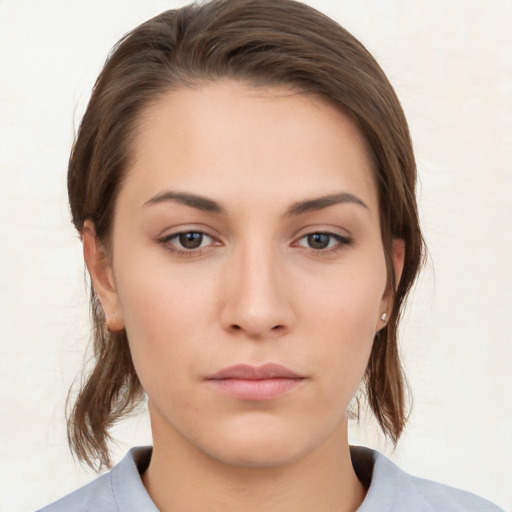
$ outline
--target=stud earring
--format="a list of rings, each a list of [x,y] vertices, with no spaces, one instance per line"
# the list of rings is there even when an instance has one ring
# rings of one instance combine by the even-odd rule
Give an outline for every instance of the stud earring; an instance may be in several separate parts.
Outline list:
[[[385,322],[387,318],[387,314],[385,311],[383,314],[382,312],[381,319],[384,323]]]

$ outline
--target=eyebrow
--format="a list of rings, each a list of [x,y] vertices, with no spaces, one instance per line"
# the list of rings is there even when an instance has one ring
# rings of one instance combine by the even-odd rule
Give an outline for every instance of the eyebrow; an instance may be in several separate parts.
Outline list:
[[[169,202],[185,205],[203,211],[219,214],[226,214],[226,209],[219,203],[206,197],[190,193],[169,191],[164,191],[159,193],[144,203],[143,207]],[[317,211],[337,204],[348,203],[356,204],[368,210],[368,206],[360,199],[355,195],[344,192],[336,194],[331,194],[294,203],[286,211],[285,216],[297,216],[308,212]]]
[[[288,216],[296,216],[305,213],[320,210],[337,204],[346,203],[350,203],[358,205],[368,210],[369,210],[368,206],[363,201],[353,194],[343,192],[336,194],[331,194],[298,202],[292,205],[287,211],[285,215]]]
[[[143,207],[169,202],[185,205],[200,210],[212,213],[225,214],[226,210],[218,202],[202,196],[194,194],[182,192],[166,191],[159,193],[144,203]]]

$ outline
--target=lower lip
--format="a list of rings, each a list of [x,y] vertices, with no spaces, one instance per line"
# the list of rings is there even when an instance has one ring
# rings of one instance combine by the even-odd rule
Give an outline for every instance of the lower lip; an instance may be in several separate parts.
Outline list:
[[[271,378],[267,379],[250,380],[248,379],[212,379],[208,381],[210,385],[220,392],[239,399],[257,401],[269,400],[277,398],[285,394],[298,387],[305,379],[301,378]]]

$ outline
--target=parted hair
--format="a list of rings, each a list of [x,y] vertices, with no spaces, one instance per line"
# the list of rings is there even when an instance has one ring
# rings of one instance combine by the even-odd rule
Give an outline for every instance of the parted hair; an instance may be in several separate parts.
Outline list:
[[[406,387],[397,342],[397,330],[405,299],[421,266],[424,249],[415,196],[416,168],[407,122],[395,92],[380,67],[362,44],[337,23],[309,6],[292,0],[211,0],[164,12],[137,27],[121,39],[112,50],[96,82],[73,144],[68,167],[68,191],[73,223],[80,235],[87,219],[93,222],[98,240],[108,251],[116,200],[131,160],[140,115],[162,95],[179,87],[192,87],[220,79],[234,79],[255,86],[286,85],[300,92],[322,98],[351,117],[357,124],[371,156],[378,192],[381,230],[388,272],[388,285],[395,296],[387,325],[376,335],[360,390],[386,436],[396,443],[405,426],[407,415]],[[125,331],[110,333],[106,327],[106,318],[91,284],[91,301],[93,358],[91,367],[83,374],[78,393],[70,392],[68,399],[68,438],[71,449],[78,459],[96,468],[110,466],[109,444],[111,427],[141,402],[145,395],[133,365]],[[396,281],[392,259],[392,241],[397,238],[405,240],[405,260],[401,278]]]

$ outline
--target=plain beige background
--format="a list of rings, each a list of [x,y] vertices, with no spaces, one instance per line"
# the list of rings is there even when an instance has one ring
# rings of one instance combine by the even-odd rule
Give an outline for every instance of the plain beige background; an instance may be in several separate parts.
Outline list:
[[[512,0],[310,0],[313,5],[335,18],[371,50],[395,86],[408,116],[415,145],[421,181],[419,197],[430,258],[415,292],[414,302],[405,315],[402,346],[415,403],[410,423],[395,452],[381,441],[372,425],[352,428],[352,440],[383,449],[407,471],[481,494],[512,511],[512,370],[512,269]],[[0,483],[0,509],[12,512],[33,510],[65,494],[94,476],[74,463],[67,450],[63,414],[66,392],[79,370],[88,337],[88,315],[80,244],[70,225],[65,188],[66,165],[74,128],[85,106],[93,82],[109,49],[125,32],[156,13],[185,2],[154,0],[0,0]],[[119,426],[116,460],[132,445],[151,442],[144,415]]]

